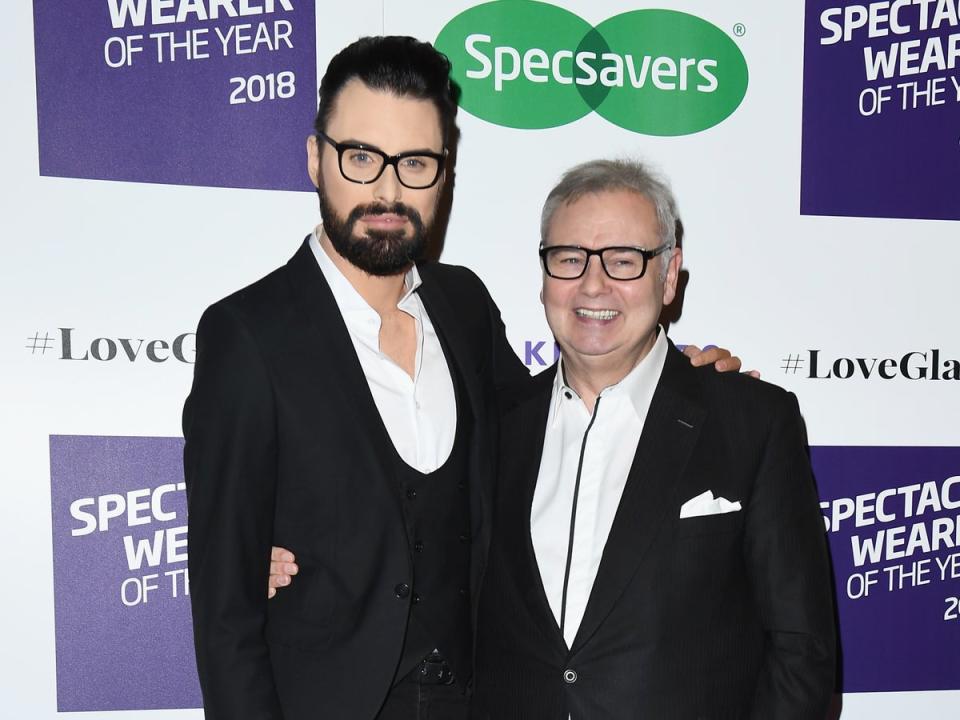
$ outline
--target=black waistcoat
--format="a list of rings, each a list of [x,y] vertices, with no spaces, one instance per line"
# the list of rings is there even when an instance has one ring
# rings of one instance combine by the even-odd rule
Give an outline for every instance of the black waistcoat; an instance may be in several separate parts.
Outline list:
[[[427,475],[411,467],[395,453],[405,518],[413,562],[413,585],[410,589],[410,613],[397,678],[402,678],[436,648],[447,660],[459,681],[465,683],[472,674],[472,636],[470,612],[470,500],[468,483],[469,441],[472,419],[466,391],[455,363],[447,359],[457,399],[456,433],[451,454],[441,467]],[[441,338],[445,353],[450,356]]]

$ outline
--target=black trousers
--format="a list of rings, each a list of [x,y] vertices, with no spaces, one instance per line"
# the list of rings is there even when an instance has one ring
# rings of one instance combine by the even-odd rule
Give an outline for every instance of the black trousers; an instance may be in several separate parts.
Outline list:
[[[392,688],[376,720],[469,720],[469,697],[459,683],[444,685],[419,683],[419,666]]]

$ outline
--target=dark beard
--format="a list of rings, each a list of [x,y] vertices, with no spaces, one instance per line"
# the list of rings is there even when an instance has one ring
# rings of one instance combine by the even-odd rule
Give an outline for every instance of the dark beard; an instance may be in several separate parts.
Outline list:
[[[373,276],[392,276],[405,271],[422,256],[426,246],[427,229],[423,224],[420,214],[414,209],[401,203],[388,204],[374,203],[355,207],[345,219],[341,219],[327,201],[324,192],[318,191],[323,229],[337,253],[357,268]],[[353,233],[357,222],[362,216],[390,213],[408,218],[413,230],[409,237],[404,237],[404,228],[386,231],[369,229],[364,237],[355,237]]]

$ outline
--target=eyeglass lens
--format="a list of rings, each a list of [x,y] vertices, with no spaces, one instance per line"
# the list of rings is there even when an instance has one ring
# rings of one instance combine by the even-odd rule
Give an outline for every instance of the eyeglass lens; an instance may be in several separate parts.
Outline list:
[[[364,183],[374,181],[383,171],[388,158],[372,150],[359,148],[344,148],[341,157],[341,171],[348,180]],[[436,158],[424,155],[410,155],[398,157],[394,163],[401,184],[414,189],[429,187],[436,181],[440,167],[440,161]]]
[[[646,268],[646,258],[642,252],[633,248],[614,248],[603,248],[600,257],[604,269],[611,278],[623,280],[641,278]],[[546,269],[551,276],[562,279],[577,279],[585,273],[589,255],[585,249],[559,247],[546,249],[545,257]]]

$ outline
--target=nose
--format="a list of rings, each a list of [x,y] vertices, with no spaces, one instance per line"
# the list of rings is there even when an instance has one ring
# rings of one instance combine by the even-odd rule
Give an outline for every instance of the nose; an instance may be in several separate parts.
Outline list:
[[[602,266],[601,260],[599,256],[589,256],[584,274],[581,278],[580,290],[585,294],[592,296],[601,295],[607,288],[607,282],[608,278]]]
[[[385,167],[381,175],[374,183],[374,193],[375,199],[388,203],[393,203],[398,202],[401,198],[403,185],[399,182],[397,167],[394,165],[389,167]]]

